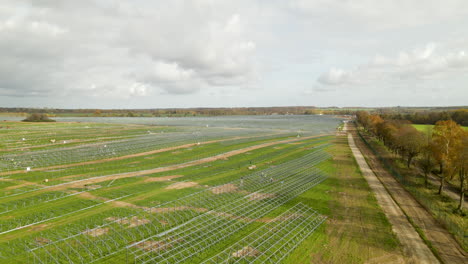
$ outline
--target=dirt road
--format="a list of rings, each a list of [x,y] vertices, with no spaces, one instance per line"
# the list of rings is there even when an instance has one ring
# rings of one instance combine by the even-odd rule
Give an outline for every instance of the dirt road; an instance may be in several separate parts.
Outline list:
[[[450,233],[440,225],[428,211],[409,193],[400,184],[388,171],[384,169],[378,159],[365,145],[358,136],[354,126],[351,131],[350,131],[356,141],[358,147],[366,157],[372,170],[394,199],[401,209],[424,234],[426,238],[436,250],[444,263],[468,263],[468,259],[465,251],[460,246]]]
[[[348,139],[350,147],[364,177],[375,194],[377,200],[390,222],[393,230],[404,247],[405,248],[405,252],[410,259],[414,260],[414,263],[439,263],[439,262],[415,230],[399,207],[392,198],[373,172],[367,164],[361,152],[357,147],[351,134],[348,134]]]

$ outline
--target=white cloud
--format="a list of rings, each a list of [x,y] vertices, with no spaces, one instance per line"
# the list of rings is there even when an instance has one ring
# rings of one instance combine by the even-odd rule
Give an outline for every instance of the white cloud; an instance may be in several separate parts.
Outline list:
[[[417,26],[429,24],[435,24],[452,19],[462,18],[468,15],[468,1],[462,0],[446,0],[442,1],[438,0],[381,0],[377,1],[373,0],[293,0],[290,4],[290,8],[294,11],[302,13],[311,18],[315,18],[319,17],[323,20],[330,21],[330,24],[346,25],[350,26],[355,25],[366,28],[381,29],[402,28],[410,26]]]
[[[318,77],[317,81],[323,84],[328,85],[337,85],[341,84],[346,83],[352,80],[352,73],[345,70],[333,68],[328,71],[328,72],[324,73]]]
[[[38,0],[1,0],[0,5],[0,101],[6,105],[18,106],[55,106],[71,107],[65,97],[77,99],[73,107],[100,107],[172,107],[236,105],[264,105],[319,104],[340,105],[334,98],[356,102],[377,89],[382,102],[386,102],[390,93],[416,87],[432,93],[425,99],[446,97],[460,104],[460,98],[466,98],[466,91],[453,90],[449,94],[441,88],[467,86],[468,0],[381,0],[302,0],[280,1],[247,0],[184,0],[162,1],[129,0],[119,1],[85,0],[76,1]],[[317,102],[304,97],[303,89],[310,86],[310,76],[318,76],[310,94],[320,91],[331,99]],[[437,44],[422,45],[432,41]],[[215,100],[211,94],[219,96]]]
[[[413,51],[402,51],[397,55],[393,57],[389,57],[380,55],[375,56],[370,62],[357,66],[353,69],[348,71],[334,68],[327,72],[323,73],[317,78],[317,82],[323,85],[349,85],[361,84],[384,85],[390,82],[399,82],[404,80],[411,81],[416,81],[422,79],[448,78],[449,75],[457,72],[461,73],[465,72],[468,67],[468,57],[465,51],[437,51],[437,45],[433,43],[429,43],[425,47],[412,50]]]
[[[255,43],[245,36],[244,30],[248,22],[241,15],[221,7],[222,3],[203,1],[137,2],[139,1],[107,2],[90,0],[82,1],[30,1],[21,3],[12,0],[0,3],[0,95],[16,96],[35,95],[48,96],[52,93],[89,93],[94,96],[109,96],[114,97],[143,96],[160,91],[177,94],[197,92],[201,87],[214,88],[227,85],[243,85],[250,82],[255,71],[255,62],[251,53],[255,51]]]

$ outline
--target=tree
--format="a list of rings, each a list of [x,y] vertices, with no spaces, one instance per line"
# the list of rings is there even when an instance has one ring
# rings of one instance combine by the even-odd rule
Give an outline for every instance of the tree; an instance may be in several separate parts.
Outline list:
[[[455,165],[458,169],[458,172],[460,184],[460,195],[459,204],[457,209],[460,211],[462,210],[464,201],[464,193],[468,186],[468,131],[463,131],[462,139],[461,144],[457,145],[456,149],[455,162],[454,160]]]
[[[30,115],[25,119],[21,121],[25,122],[55,122],[55,120],[49,118],[46,114],[38,113],[34,113]]]
[[[439,194],[442,194],[443,189],[445,180],[454,176],[458,169],[457,165],[460,166],[457,162],[457,158],[460,150],[463,143],[463,136],[465,132],[458,124],[451,120],[445,121],[438,121],[434,127],[433,134],[433,153],[435,158],[438,162],[440,166],[440,181]]]
[[[369,116],[368,112],[364,111],[359,111],[356,113],[357,119],[357,120],[364,128],[364,129],[368,130],[369,128]]]
[[[428,185],[428,176],[431,172],[433,167],[434,167],[435,163],[432,153],[433,144],[432,139],[432,128],[428,126],[425,137],[426,141],[424,145],[421,149],[422,158],[419,161],[419,165],[424,174],[424,180],[425,186],[427,189]]]
[[[413,127],[409,125],[404,125],[398,130],[396,138],[397,138],[398,144],[403,153],[402,154],[406,156],[407,160],[407,167],[409,168],[414,157],[418,155],[421,151],[425,143],[425,138],[424,134]]]
[[[378,135],[381,140],[383,140],[384,144],[390,148],[393,152],[395,149],[395,145],[394,147],[395,139],[395,135],[397,134],[398,128],[395,124],[395,122],[392,122],[387,121],[380,123],[377,125],[377,129]]]
[[[375,135],[377,135],[378,134],[377,129],[379,125],[380,124],[384,122],[384,120],[378,115],[370,115],[369,118],[369,124],[371,132]]]

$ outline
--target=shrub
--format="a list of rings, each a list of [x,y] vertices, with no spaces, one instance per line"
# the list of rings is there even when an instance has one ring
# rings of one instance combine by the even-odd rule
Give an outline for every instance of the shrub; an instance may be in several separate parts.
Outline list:
[[[51,119],[45,114],[38,113],[34,113],[30,115],[25,119],[21,121],[25,122],[55,122],[55,120]]]

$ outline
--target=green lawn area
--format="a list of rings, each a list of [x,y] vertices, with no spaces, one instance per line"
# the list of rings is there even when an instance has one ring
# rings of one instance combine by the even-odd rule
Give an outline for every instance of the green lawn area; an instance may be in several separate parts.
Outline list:
[[[429,129],[431,129],[435,126],[433,125],[421,124],[412,124],[412,126],[416,128],[416,129],[420,131],[425,132]],[[461,127],[465,129],[466,130],[468,130],[468,126],[463,126]]]
[[[300,196],[291,203],[302,202],[316,209],[323,214],[329,217],[324,225],[319,228],[313,235],[308,238],[289,256],[285,262],[290,264],[307,263],[367,263],[376,260],[397,259],[401,254],[401,247],[396,237],[392,231],[391,226],[377,202],[366,181],[360,171],[348,145],[346,137],[341,136],[336,138],[335,143],[329,152],[335,157],[321,166],[329,166],[331,171],[329,179]]]

